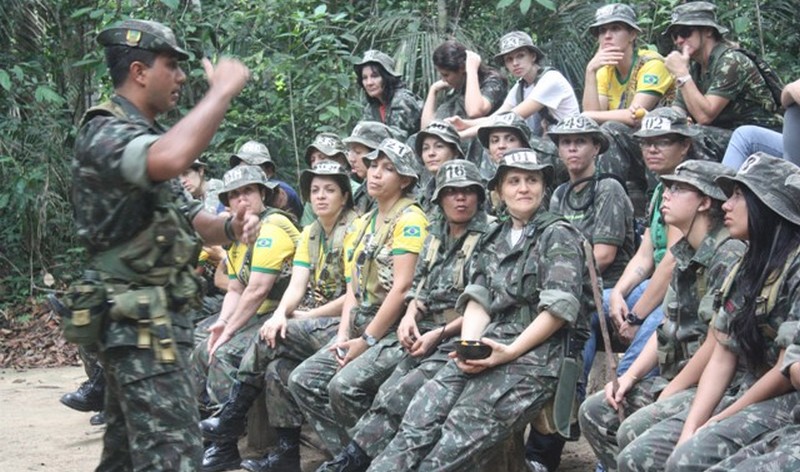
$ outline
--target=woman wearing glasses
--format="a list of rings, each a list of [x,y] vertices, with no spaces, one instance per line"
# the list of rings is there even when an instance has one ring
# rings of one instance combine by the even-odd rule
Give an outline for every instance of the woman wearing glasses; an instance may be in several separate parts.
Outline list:
[[[426,236],[428,222],[425,215],[409,195],[418,178],[414,168],[414,153],[409,147],[393,139],[386,139],[371,153],[363,158],[367,168],[367,191],[375,201],[375,208],[357,221],[352,244],[348,245],[348,285],[342,313],[342,320],[334,340],[295,369],[290,377],[288,387],[309,422],[316,430],[329,452],[334,456],[350,442],[348,431],[371,405],[373,397],[404,356],[396,334],[397,325],[405,310],[405,296],[411,286],[416,262]]]
[[[271,318],[265,321],[243,357],[227,402],[218,416],[202,421],[200,425],[205,439],[216,441],[206,454],[205,469],[214,469],[229,464],[238,469],[237,439],[244,433],[246,414],[260,393],[265,389],[270,423],[277,431],[278,447],[262,459],[246,460],[240,465],[247,470],[300,470],[299,442],[303,416],[285,386],[290,370],[325,346],[336,334],[345,295],[344,257],[345,247],[352,236],[352,223],[356,219],[347,168],[334,161],[324,160],[302,173],[300,183],[302,196],[312,207],[317,219],[303,230],[294,256],[291,280]]]

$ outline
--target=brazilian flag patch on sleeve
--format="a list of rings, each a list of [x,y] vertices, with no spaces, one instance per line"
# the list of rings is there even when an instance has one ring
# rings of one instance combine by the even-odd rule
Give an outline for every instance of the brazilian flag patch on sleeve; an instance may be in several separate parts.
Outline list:
[[[651,74],[645,74],[643,77],[643,83],[649,85],[657,85],[659,82],[659,78],[657,75]]]
[[[403,228],[403,236],[406,237],[420,237],[421,233],[421,231],[420,226],[408,226]]]
[[[261,248],[268,248],[272,247],[273,242],[272,238],[258,238],[256,242],[256,247]]]

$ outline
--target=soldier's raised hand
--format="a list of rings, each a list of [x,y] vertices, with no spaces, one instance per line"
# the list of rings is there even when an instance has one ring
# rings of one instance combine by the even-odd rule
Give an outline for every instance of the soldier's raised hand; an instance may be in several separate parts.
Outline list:
[[[203,58],[202,62],[208,82],[211,87],[210,91],[217,91],[228,97],[233,97],[239,94],[246,84],[250,76],[250,71],[243,63],[236,59],[223,57],[214,66],[208,58]]]

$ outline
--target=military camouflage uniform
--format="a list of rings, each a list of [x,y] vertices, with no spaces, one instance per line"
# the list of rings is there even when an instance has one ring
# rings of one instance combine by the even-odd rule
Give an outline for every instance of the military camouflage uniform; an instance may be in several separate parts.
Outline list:
[[[794,424],[769,433],[757,442],[741,449],[736,453],[714,466],[707,469],[707,472],[779,472],[800,470],[800,424]]]
[[[658,421],[688,409],[694,396],[694,388],[662,401],[655,402],[658,395],[686,364],[704,341],[708,326],[714,313],[713,306],[716,293],[731,267],[740,259],[745,247],[741,241],[730,239],[726,230],[722,227],[708,233],[695,252],[684,238],[670,248],[677,262],[663,305],[665,309],[664,323],[657,328],[660,376],[644,379],[637,383],[626,396],[625,411],[627,420],[620,426],[616,411],[605,401],[605,394],[602,390],[586,400],[581,406],[579,415],[582,432],[600,460],[609,472],[616,470],[617,436],[631,439]]]
[[[192,346],[192,326],[187,303],[178,302],[177,297],[193,286],[195,294],[200,287],[192,266],[199,255],[200,242],[190,223],[201,209],[200,203],[191,199],[177,179],[159,183],[150,182],[146,173],[146,149],[166,131],[159,123],[150,121],[127,99],[115,95],[105,104],[89,111],[82,121],[76,140],[75,155],[72,161],[74,212],[79,239],[91,255],[90,266],[101,273],[105,282],[117,288],[115,297],[131,295],[130,286],[135,284],[140,292],[163,289],[167,296],[165,333],[158,333],[172,341],[173,363],[153,348],[138,348],[139,328],[128,316],[106,320],[99,344],[99,357],[106,371],[105,413],[107,424],[99,470],[165,470],[196,471],[199,467],[202,449],[197,410],[187,363]],[[190,237],[189,245],[180,248],[194,250],[193,256],[180,262],[165,255],[151,267],[142,267],[150,257],[132,253],[131,246],[138,237],[153,232],[146,229],[158,213],[174,215],[162,228]],[[101,32],[98,41],[104,45],[127,44],[124,38],[137,39],[139,48],[171,52],[180,58],[187,59],[186,53],[178,48],[171,30],[157,23],[129,20]],[[166,270],[176,277],[157,288],[144,280],[152,281],[153,272]],[[156,210],[156,200],[168,206],[166,211]],[[183,289],[176,287],[175,282],[185,282]]]
[[[384,139],[393,137],[393,129],[391,129],[379,121],[360,121],[354,128],[350,136],[342,140],[345,145],[352,144],[360,144],[372,150],[376,149]],[[353,188],[354,209],[360,215],[365,214],[373,208],[374,200],[368,195],[366,187],[363,183]]]

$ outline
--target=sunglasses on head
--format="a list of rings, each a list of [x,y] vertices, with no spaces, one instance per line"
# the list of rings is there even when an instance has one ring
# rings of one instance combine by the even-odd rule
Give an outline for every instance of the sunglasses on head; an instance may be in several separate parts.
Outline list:
[[[673,41],[675,41],[679,38],[685,39],[690,37],[695,30],[695,28],[690,26],[678,26],[673,28],[670,34]]]

